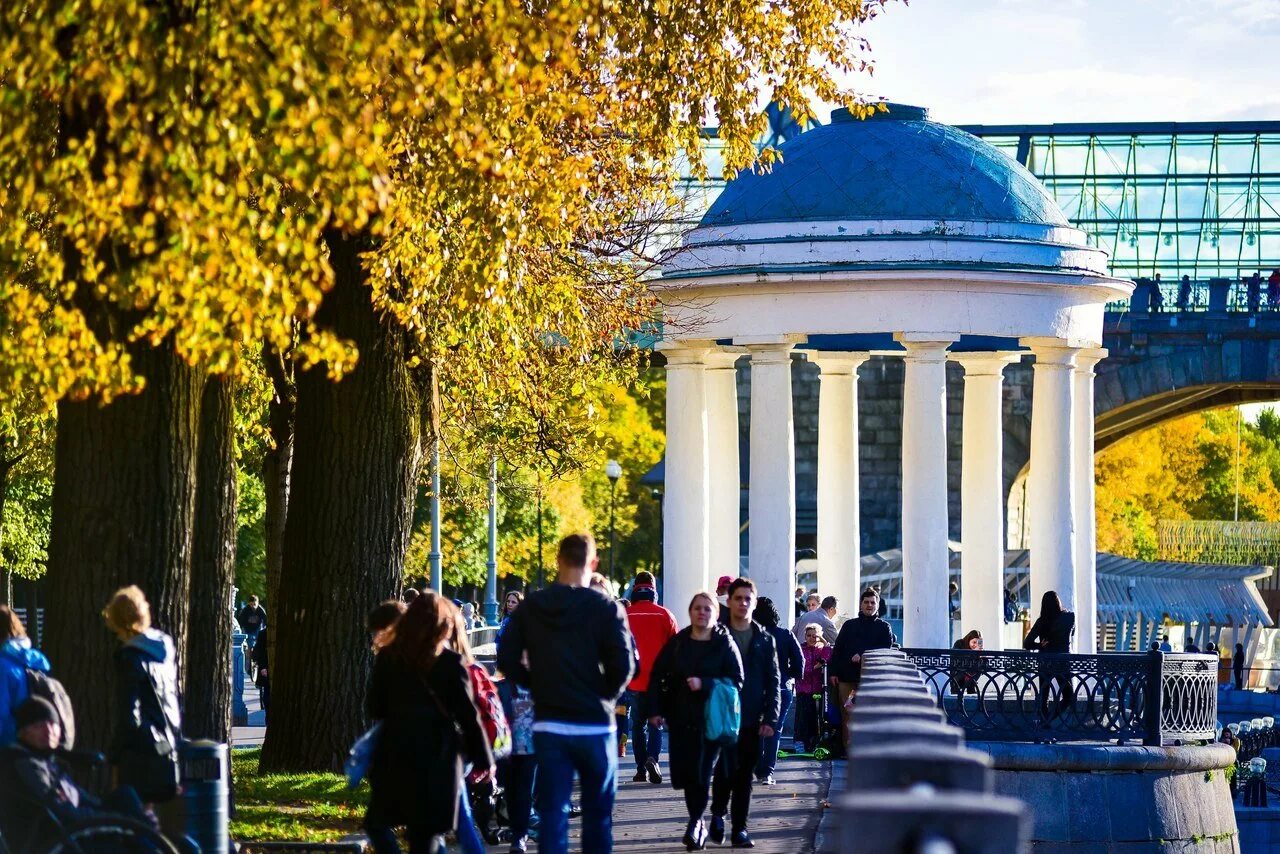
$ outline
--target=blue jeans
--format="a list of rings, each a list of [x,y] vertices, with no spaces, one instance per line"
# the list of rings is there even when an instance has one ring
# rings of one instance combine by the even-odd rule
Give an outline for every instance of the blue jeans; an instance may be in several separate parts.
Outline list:
[[[464,854],[486,854],[486,846],[475,825],[467,791],[464,785],[460,794],[460,804],[458,824],[456,833],[458,844]]]
[[[593,854],[610,854],[612,847],[612,813],[616,792],[617,756],[615,734],[584,736],[568,736],[535,731],[534,741],[538,767],[536,797],[540,822],[538,851],[547,854],[568,854],[568,813],[575,771],[579,779],[581,788],[582,830],[581,850]]]
[[[635,692],[627,691],[627,695],[631,725],[632,752],[638,769],[643,768],[648,760],[659,762],[662,742],[661,729],[647,722],[649,718],[660,713],[655,703],[647,692]]]
[[[756,777],[762,778],[773,773],[776,767],[782,731],[786,718],[795,696],[792,690],[784,688],[780,690],[781,697],[780,713],[774,736],[761,739],[761,755],[755,770]]]

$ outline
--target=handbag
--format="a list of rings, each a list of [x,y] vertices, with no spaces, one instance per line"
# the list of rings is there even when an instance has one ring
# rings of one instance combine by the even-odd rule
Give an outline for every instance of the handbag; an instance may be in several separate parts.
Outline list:
[[[704,728],[704,736],[708,742],[730,745],[737,743],[741,719],[741,709],[739,691],[730,680],[719,678],[709,680],[709,695],[706,705]]]
[[[354,790],[367,775],[371,766],[373,756],[383,724],[378,720],[352,744],[343,766],[344,774],[347,780],[349,790]]]

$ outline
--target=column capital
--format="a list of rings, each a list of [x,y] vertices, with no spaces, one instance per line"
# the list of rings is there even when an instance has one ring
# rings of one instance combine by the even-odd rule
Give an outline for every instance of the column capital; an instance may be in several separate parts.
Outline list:
[[[1086,348],[1079,351],[1076,361],[1076,369],[1078,373],[1087,373],[1094,376],[1093,368],[1110,354],[1106,348]]]
[[[965,378],[981,376],[1003,376],[1003,369],[1007,366],[1021,361],[1024,354],[1020,352],[976,352],[954,353],[950,354],[950,360],[960,364],[964,371]]]
[[[745,348],[735,347],[715,347],[708,350],[703,360],[709,370],[735,370],[737,361],[749,352]]]
[[[706,359],[712,348],[704,346],[690,346],[684,343],[674,343],[661,342],[654,348],[662,353],[666,361],[666,369],[687,368],[693,367],[706,368],[707,364]]]
[[[855,375],[859,366],[871,358],[871,353],[867,352],[804,351],[802,355],[810,362],[816,365],[820,371],[820,377],[848,375]]]
[[[900,354],[905,361],[919,363],[946,363],[948,347],[959,340],[959,336],[946,333],[897,333],[894,337],[906,351]]]
[[[1084,347],[1084,342],[1072,340],[1047,337],[1038,337],[1020,339],[1021,345],[1029,347],[1035,358],[1035,367],[1038,369],[1042,367],[1074,368],[1076,364],[1076,358]]]

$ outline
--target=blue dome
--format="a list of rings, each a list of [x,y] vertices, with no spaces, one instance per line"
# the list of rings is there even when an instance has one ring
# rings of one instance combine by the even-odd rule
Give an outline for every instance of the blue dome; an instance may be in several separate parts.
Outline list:
[[[846,108],[833,111],[831,124],[812,129],[781,145],[782,161],[767,173],[744,172],[729,183],[700,222],[702,226],[720,227],[760,223],[861,220],[905,220],[1003,222],[1056,226],[1069,224],[1056,203],[1034,176],[1011,158],[981,140],[954,127],[929,121],[923,108],[890,104],[888,112],[877,112],[870,118],[858,121]]]

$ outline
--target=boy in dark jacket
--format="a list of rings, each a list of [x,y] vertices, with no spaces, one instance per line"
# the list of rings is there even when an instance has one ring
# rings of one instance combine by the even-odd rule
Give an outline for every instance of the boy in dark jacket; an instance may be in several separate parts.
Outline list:
[[[780,676],[774,639],[767,630],[750,619],[758,598],[754,582],[739,577],[728,586],[729,633],[740,651],[743,667],[743,685],[740,693],[741,723],[736,746],[723,750],[715,768],[712,791],[710,839],[717,844],[723,843],[725,833],[724,816],[728,811],[731,819],[731,841],[734,847],[755,847],[746,828],[755,769],[760,757],[763,739],[772,737],[780,725]]]
[[[558,575],[556,583],[529,595],[512,616],[498,645],[497,668],[518,684],[530,688],[534,703],[534,744],[538,765],[537,799],[540,822],[539,851],[564,852],[568,849],[568,808],[575,770],[580,778],[583,828],[582,848],[586,851],[609,853],[612,843],[612,811],[616,792],[615,707],[619,696],[635,672],[638,658],[622,607],[588,586],[598,562],[594,540],[588,535],[570,535],[561,541],[557,555]],[[527,651],[528,668],[522,659]]]
[[[756,782],[769,787],[775,784],[773,773],[776,767],[782,732],[788,713],[794,703],[796,681],[803,677],[804,669],[804,658],[800,647],[793,634],[781,625],[781,615],[772,601],[766,597],[761,597],[753,613],[754,620],[768,631],[775,643],[777,660],[780,674],[780,710],[774,735],[763,740],[760,758],[755,769]]]
[[[869,588],[861,594],[859,613],[857,617],[844,623],[840,628],[831,657],[830,666],[831,677],[836,682],[841,713],[843,736],[847,741],[847,711],[846,706],[849,696],[855,691],[860,678],[861,654],[870,650],[891,648],[897,642],[889,624],[878,616],[880,608],[880,597],[875,589]]]

